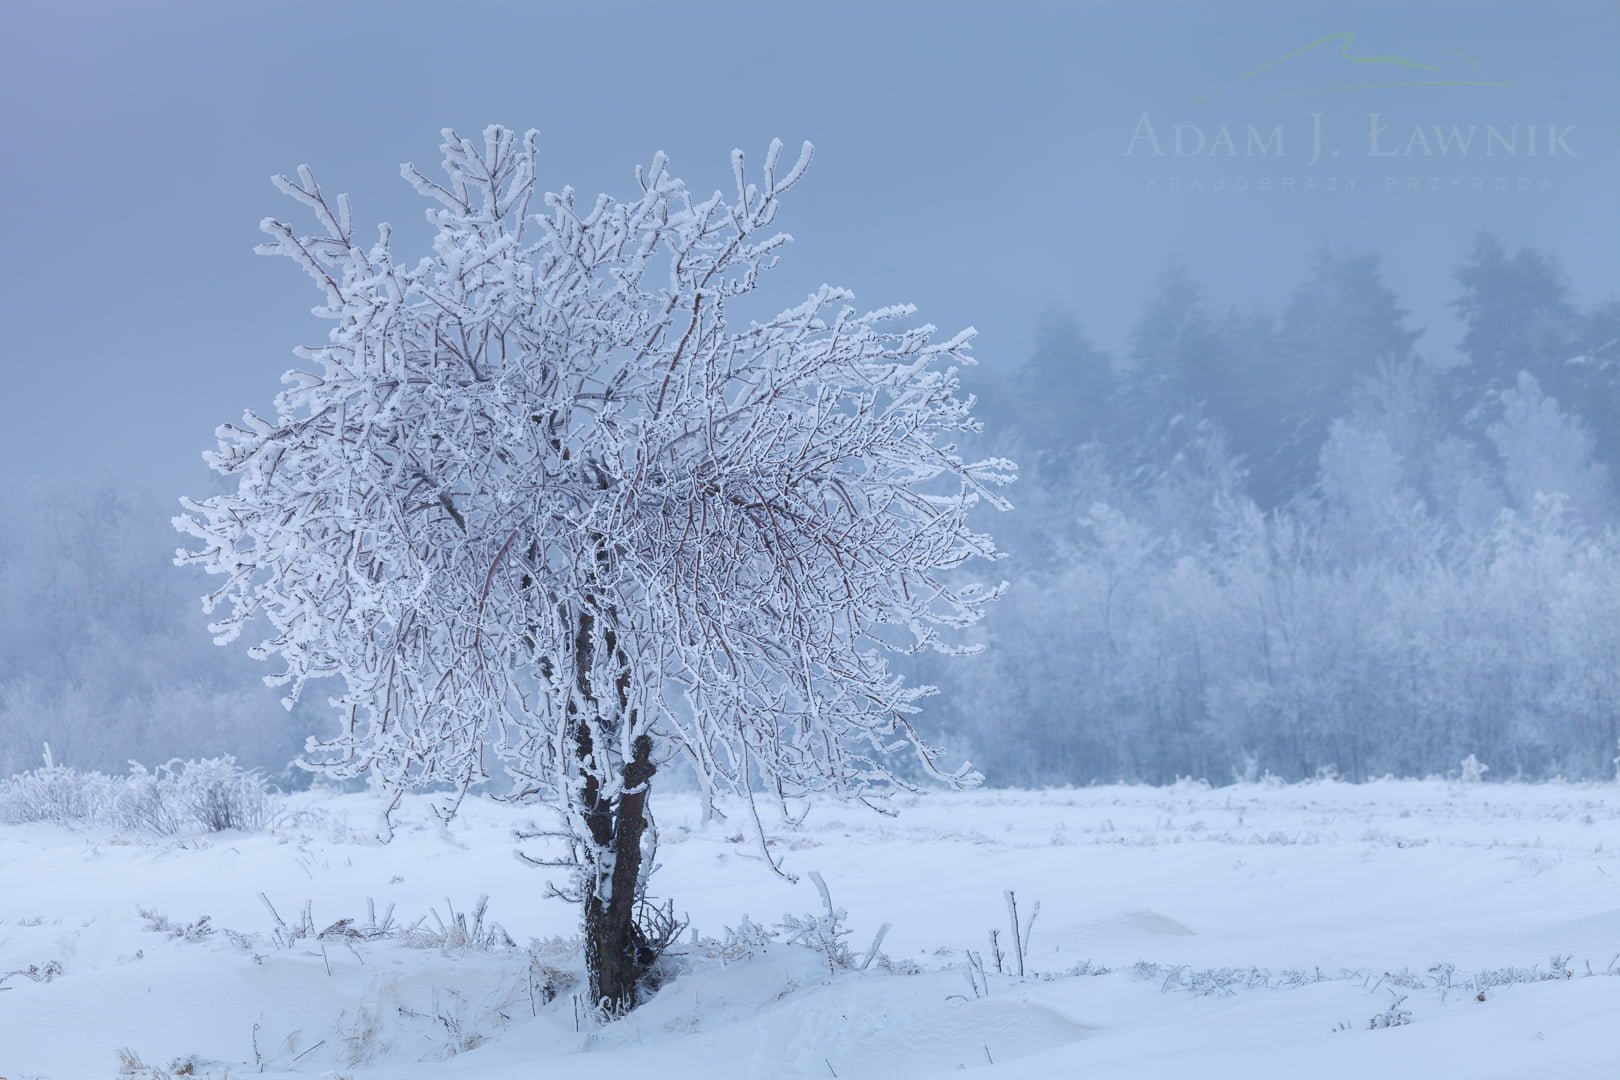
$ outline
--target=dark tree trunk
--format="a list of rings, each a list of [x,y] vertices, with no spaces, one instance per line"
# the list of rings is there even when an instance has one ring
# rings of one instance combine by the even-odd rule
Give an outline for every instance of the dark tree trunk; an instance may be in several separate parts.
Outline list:
[[[596,611],[581,612],[575,633],[574,652],[577,697],[573,706],[575,754],[581,771],[580,804],[591,848],[583,898],[583,931],[590,1000],[606,1016],[621,1016],[636,1005],[639,985],[658,955],[635,920],[650,781],[657,768],[651,763],[652,741],[645,733],[632,740],[630,760],[623,765],[621,793],[616,799],[602,796],[609,753],[596,754],[591,725],[582,719],[585,713],[597,715],[603,735],[635,727],[636,713],[630,705],[630,676],[608,611],[601,644],[620,666],[611,701],[599,701],[591,677],[596,657]],[[606,875],[600,873],[610,860]]]
[[[650,760],[651,740],[643,734],[634,741],[632,760],[625,766],[623,779],[625,791],[614,808],[603,807],[603,819],[612,831],[601,838],[613,859],[606,897],[598,895],[595,879],[589,883],[584,900],[584,938],[591,999],[607,1016],[621,1015],[636,1005],[639,985],[658,955],[635,919],[650,779],[656,770]]]

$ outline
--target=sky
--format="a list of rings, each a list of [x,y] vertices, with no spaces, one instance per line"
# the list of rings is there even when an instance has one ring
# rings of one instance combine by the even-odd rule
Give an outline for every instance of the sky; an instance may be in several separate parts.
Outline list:
[[[253,256],[261,217],[296,213],[267,180],[309,162],[326,189],[351,192],[360,222],[388,221],[421,243],[423,202],[397,176],[401,161],[436,166],[441,127],[473,132],[492,122],[541,131],[543,187],[626,193],[636,164],[666,150],[674,173],[704,193],[729,183],[728,151],[739,146],[757,161],[772,137],[816,143],[816,162],[778,221],[796,240],[771,286],[785,307],[824,281],[850,287],[867,307],[908,300],[945,330],[975,325],[984,379],[1006,377],[1027,355],[1043,312],[1068,311],[1102,344],[1119,350],[1156,277],[1177,262],[1205,282],[1216,309],[1277,303],[1323,244],[1381,251],[1388,279],[1430,332],[1419,346],[1444,359],[1456,337],[1444,324],[1451,269],[1477,229],[1554,252],[1587,299],[1620,292],[1620,4],[1022,3],[414,3],[140,4],[10,0],[0,7],[0,109],[7,146],[0,193],[7,220],[0,284],[5,409],[0,455],[6,473],[65,482],[102,480],[165,497],[210,487],[201,456],[217,424],[269,406],[295,345],[326,333],[309,312],[320,297],[292,264]]]

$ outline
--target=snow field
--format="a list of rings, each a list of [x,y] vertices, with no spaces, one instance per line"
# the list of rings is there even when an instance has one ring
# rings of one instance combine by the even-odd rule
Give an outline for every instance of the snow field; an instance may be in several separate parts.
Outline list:
[[[530,813],[472,800],[444,827],[424,796],[405,801],[392,844],[376,843],[374,797],[313,792],[283,798],[271,830],[162,838],[42,825],[0,828],[0,1077],[72,1080],[127,1075],[506,1078],[575,1068],[580,1053],[604,1076],[922,1078],[973,1070],[989,1077],[1346,1077],[1620,1077],[1620,789],[1610,786],[1387,781],[1361,785],[1110,787],[1034,792],[990,791],[900,799],[894,819],[848,805],[818,805],[800,830],[775,829],[772,849],[799,883],[772,876],[740,813],[705,826],[692,796],[656,793],[661,845],[653,892],[691,920],[664,986],[627,1020],[600,1026],[578,1021],[574,909],[545,895],[546,874],[514,859],[509,834]],[[820,871],[848,921],[857,964],[885,921],[884,957],[863,971],[839,969],[803,946],[721,949],[726,929],[822,911],[809,871]],[[1010,954],[1005,889],[1015,890],[1024,919],[1038,900],[1024,979],[995,972],[989,930]],[[348,932],[298,934],[307,903],[312,932],[349,917]],[[970,983],[965,949],[989,970]],[[369,935],[393,905],[391,932]],[[483,943],[458,933],[458,914]]]

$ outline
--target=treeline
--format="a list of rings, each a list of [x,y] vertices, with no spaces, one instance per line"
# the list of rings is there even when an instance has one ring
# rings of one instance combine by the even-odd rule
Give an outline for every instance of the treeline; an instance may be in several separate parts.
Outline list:
[[[105,487],[77,487],[13,481],[0,487],[0,505],[7,507],[0,535],[0,778],[41,764],[44,743],[49,743],[55,761],[86,770],[123,773],[132,759],[155,765],[170,759],[232,755],[267,770],[278,783],[302,784],[302,774],[285,771],[315,723],[307,705],[290,719],[278,703],[278,694],[261,683],[266,666],[212,644],[198,602],[208,584],[201,573],[180,571],[170,564],[179,539],[168,523],[176,508]]]
[[[1428,353],[1372,254],[1326,250],[1280,309],[1214,314],[1187,273],[1168,273],[1118,358],[1092,345],[1071,319],[1052,319],[1018,377],[989,396],[987,425],[1023,467],[1018,512],[993,523],[1014,555],[1005,574],[1015,583],[984,632],[991,649],[958,665],[928,664],[924,674],[946,690],[931,714],[998,784],[1039,784],[1273,775],[1298,779],[1328,768],[1348,778],[1454,772],[1472,752],[1498,777],[1613,776],[1620,732],[1620,543],[1610,482],[1620,455],[1620,302],[1583,306],[1553,258],[1481,235],[1455,272],[1461,355]]]

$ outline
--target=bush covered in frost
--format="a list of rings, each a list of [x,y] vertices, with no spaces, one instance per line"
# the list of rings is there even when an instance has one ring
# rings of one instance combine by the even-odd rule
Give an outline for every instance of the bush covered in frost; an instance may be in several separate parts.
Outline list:
[[[266,827],[270,817],[269,788],[261,772],[241,768],[232,756],[182,761],[175,759],[152,770],[132,762],[129,775],[119,778],[95,771],[82,771],[54,763],[47,747],[42,766],[0,781],[0,823],[17,824],[32,822],[93,825],[170,835],[193,829],[212,832],[234,829],[251,831]]]
[[[82,773],[77,770],[53,764],[47,756],[45,765],[0,782],[0,822],[11,824],[34,822],[64,823],[101,820],[111,812],[123,787],[123,781],[97,772]]]

